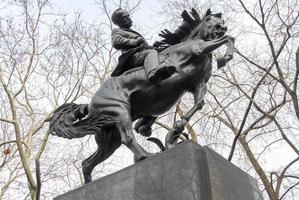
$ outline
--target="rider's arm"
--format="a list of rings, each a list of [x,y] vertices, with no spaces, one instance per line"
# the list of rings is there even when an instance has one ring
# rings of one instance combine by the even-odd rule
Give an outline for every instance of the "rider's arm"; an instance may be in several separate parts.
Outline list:
[[[111,36],[112,40],[112,44],[114,48],[120,50],[126,48],[133,48],[139,46],[142,42],[142,41],[141,37],[136,39],[130,38],[132,39],[124,37],[124,35],[120,33],[122,32],[117,31],[113,31]]]

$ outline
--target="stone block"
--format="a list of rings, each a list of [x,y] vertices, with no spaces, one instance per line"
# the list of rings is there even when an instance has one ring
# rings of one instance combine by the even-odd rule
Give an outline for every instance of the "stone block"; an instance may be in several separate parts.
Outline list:
[[[126,168],[85,185],[74,190],[58,196],[53,200],[241,200],[263,200],[258,187],[257,181],[245,172],[240,169],[212,150],[207,147],[202,147],[190,141],[188,141],[148,159],[144,160]]]

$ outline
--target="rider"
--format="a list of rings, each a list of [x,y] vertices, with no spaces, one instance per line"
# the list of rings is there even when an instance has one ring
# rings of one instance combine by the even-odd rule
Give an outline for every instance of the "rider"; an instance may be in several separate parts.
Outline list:
[[[113,47],[118,50],[121,50],[122,54],[119,58],[117,66],[112,73],[111,76],[118,76],[122,74],[126,71],[139,66],[144,66],[147,77],[148,80],[153,83],[156,83],[171,76],[173,72],[171,67],[161,66],[160,65],[158,56],[158,52],[149,45],[141,34],[131,29],[132,21],[129,14],[126,10],[119,8],[113,12],[112,17],[112,22],[120,28],[113,29],[111,34]]]

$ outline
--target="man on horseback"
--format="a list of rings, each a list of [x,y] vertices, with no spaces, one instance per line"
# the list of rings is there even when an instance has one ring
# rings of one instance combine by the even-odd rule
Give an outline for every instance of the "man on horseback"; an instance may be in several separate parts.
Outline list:
[[[173,67],[160,66],[158,52],[149,45],[141,34],[131,29],[132,21],[127,11],[120,8],[113,12],[112,17],[112,22],[120,28],[113,29],[111,34],[113,47],[118,50],[121,50],[122,54],[119,58],[117,66],[112,73],[111,76],[118,76],[131,69],[140,66],[144,66],[147,78],[151,83],[156,83],[171,76],[174,71]]]
[[[83,175],[86,183],[91,182],[91,173],[95,166],[107,159],[122,144],[126,145],[134,154],[137,161],[153,156],[139,145],[134,135],[132,127],[134,121],[138,120],[136,131],[147,137],[151,135],[151,127],[157,117],[172,108],[187,91],[192,92],[194,99],[194,105],[180,120],[175,122],[165,139],[165,147],[170,148],[177,144],[178,139],[185,126],[194,114],[203,107],[205,94],[207,90],[207,83],[212,73],[212,52],[224,44],[228,45],[226,52],[219,62],[221,67],[233,58],[234,48],[234,38],[225,34],[227,30],[220,13],[212,14],[210,8],[201,19],[195,8],[191,10],[192,17],[186,10],[182,12],[183,23],[172,33],[166,29],[162,31],[164,47],[169,44],[160,54],[164,55],[163,62],[176,67],[177,73],[173,73],[167,80],[159,82],[163,78],[163,73],[168,72],[170,67],[163,67],[159,66],[157,51],[151,48],[141,35],[131,29],[132,22],[127,11],[119,9],[112,14],[112,21],[120,27],[112,31],[112,42],[114,47],[122,51],[119,65],[112,74],[113,78],[108,79],[102,83],[99,89],[92,98],[89,104],[78,105],[73,103],[64,104],[56,110],[50,120],[50,132],[55,135],[70,139],[83,137],[87,135],[94,135],[98,148],[94,153],[82,162]],[[144,65],[146,74],[141,67],[126,74],[122,74],[127,70]],[[153,82],[158,83],[157,85],[149,84],[147,79],[151,80],[151,77],[155,77]]]

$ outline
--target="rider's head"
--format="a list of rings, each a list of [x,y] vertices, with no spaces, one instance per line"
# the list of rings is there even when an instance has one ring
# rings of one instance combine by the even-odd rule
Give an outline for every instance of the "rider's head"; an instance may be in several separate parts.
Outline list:
[[[132,25],[132,21],[128,12],[129,11],[127,11],[123,9],[119,8],[120,9],[115,10],[112,15],[111,18],[113,23],[118,26],[122,28],[126,28],[129,29]]]

